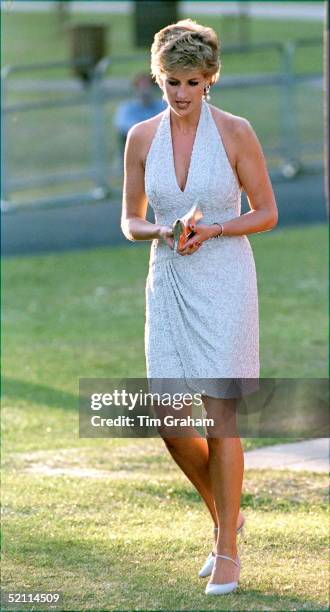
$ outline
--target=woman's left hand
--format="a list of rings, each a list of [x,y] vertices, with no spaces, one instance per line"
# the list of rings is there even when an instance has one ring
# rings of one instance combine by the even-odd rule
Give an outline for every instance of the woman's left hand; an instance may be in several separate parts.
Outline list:
[[[190,255],[194,253],[201,247],[203,242],[210,238],[210,226],[206,224],[198,224],[192,223],[187,226],[190,231],[195,233],[194,235],[186,241],[186,242],[177,252],[182,255]]]

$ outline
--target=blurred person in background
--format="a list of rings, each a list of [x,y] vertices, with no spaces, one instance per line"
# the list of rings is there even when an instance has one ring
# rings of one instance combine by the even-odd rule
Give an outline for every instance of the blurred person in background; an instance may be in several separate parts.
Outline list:
[[[133,85],[135,97],[132,99],[123,101],[118,107],[115,115],[114,122],[115,127],[118,134],[121,158],[123,158],[127,134],[131,127],[135,124],[150,118],[162,112],[167,106],[164,100],[157,97],[157,90],[151,77],[147,74],[138,74],[133,81]]]
[[[146,291],[145,348],[148,381],[180,380],[195,392],[199,387],[207,417],[217,425],[206,426],[206,439],[200,436],[193,426],[187,425],[185,438],[172,429],[159,432],[174,460],[196,488],[210,513],[214,528],[214,546],[199,573],[200,577],[210,576],[205,592],[209,595],[226,595],[237,588],[241,567],[236,540],[245,520],[240,508],[244,466],[243,450],[236,428],[236,399],[241,396],[236,381],[246,384],[260,376],[258,296],[256,272],[253,252],[247,235],[271,230],[277,223],[277,207],[261,146],[253,129],[247,120],[209,104],[209,91],[220,75],[219,40],[213,29],[187,19],[161,29],[155,36],[151,51],[152,72],[169,106],[159,115],[135,125],[128,134],[126,147],[122,221],[122,231],[129,240],[152,240]],[[183,219],[188,238],[177,246],[176,225],[177,218]],[[241,215],[241,191],[247,194],[250,211]],[[151,223],[146,218],[148,203],[154,209],[155,222]],[[192,212],[197,205],[202,216],[196,219]]]

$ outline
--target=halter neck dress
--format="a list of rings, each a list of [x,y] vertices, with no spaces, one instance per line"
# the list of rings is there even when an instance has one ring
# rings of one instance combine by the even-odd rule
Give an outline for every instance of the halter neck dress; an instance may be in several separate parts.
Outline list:
[[[253,253],[247,236],[226,236],[205,241],[194,254],[183,256],[174,251],[162,240],[153,240],[150,251],[149,270],[146,285],[145,349],[148,379],[186,379],[192,389],[191,381],[198,379],[257,379],[259,375],[259,333],[257,279]],[[145,189],[148,201],[154,211],[156,223],[171,226],[175,220],[185,214],[197,200],[203,215],[202,223],[224,222],[241,216],[241,191],[228,159],[221,137],[208,104],[203,99],[185,189],[181,190],[176,180],[171,129],[170,106],[164,111],[147,156],[145,168]],[[227,397],[221,391],[212,394],[216,397]]]

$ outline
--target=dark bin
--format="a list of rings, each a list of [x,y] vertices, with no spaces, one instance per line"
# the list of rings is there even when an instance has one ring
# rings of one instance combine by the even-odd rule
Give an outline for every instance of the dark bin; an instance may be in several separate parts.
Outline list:
[[[87,83],[90,80],[95,66],[107,53],[106,42],[106,28],[104,25],[90,24],[78,24],[70,27],[71,58],[74,74]]]
[[[178,17],[177,2],[170,0],[166,1],[149,0],[145,1],[134,1],[134,31],[135,45],[138,47],[150,47],[153,41],[154,36],[157,31],[166,26],[177,21]]]

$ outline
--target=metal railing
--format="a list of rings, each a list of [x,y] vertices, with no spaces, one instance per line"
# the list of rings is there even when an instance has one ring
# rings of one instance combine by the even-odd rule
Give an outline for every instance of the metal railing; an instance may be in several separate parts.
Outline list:
[[[128,94],[128,82],[106,78],[113,66],[139,59],[148,60],[146,53],[138,56],[104,57],[93,70],[88,86],[75,82],[74,91],[63,91],[63,83],[59,82],[58,93],[54,94],[56,80],[52,78],[52,95],[45,98],[41,95],[35,99],[33,88],[26,87],[27,100],[12,101],[13,94],[12,77],[39,74],[42,69],[49,72],[72,68],[72,63],[63,62],[5,67],[2,71],[2,210],[9,211],[23,205],[53,205],[103,199],[120,189],[121,165],[115,162],[119,149],[116,142],[116,135],[111,127],[115,106]],[[292,177],[299,171],[319,170],[322,166],[322,117],[315,118],[317,130],[311,124],[309,137],[303,136],[304,127],[299,118],[299,112],[308,115],[304,110],[311,102],[311,91],[322,82],[322,72],[296,73],[294,64],[297,51],[302,47],[322,45],[322,39],[307,39],[284,44],[276,43],[232,46],[222,49],[222,56],[274,52],[278,54],[280,70],[273,73],[224,76],[212,89],[212,100],[223,102],[230,96],[229,110],[235,114],[245,114],[244,108],[249,105],[253,116],[256,96],[264,95],[265,101],[263,118],[259,114],[252,123],[260,136],[273,178],[280,176]],[[267,135],[267,122],[271,119],[277,127]],[[236,96],[244,95],[244,103],[238,102],[235,109]],[[258,123],[264,121],[263,129],[258,130]],[[322,99],[320,95],[317,104],[322,106]]]
[[[71,95],[60,95],[49,99],[14,103],[7,103],[8,78],[16,74],[29,74],[44,69],[48,71],[71,68],[72,64],[65,62],[56,62],[49,64],[37,64],[26,66],[24,65],[4,68],[1,75],[3,104],[2,115],[2,208],[6,210],[11,208],[9,202],[11,193],[36,187],[38,188],[72,182],[80,182],[84,179],[91,183],[91,189],[70,195],[54,196],[50,199],[50,203],[96,199],[103,199],[109,192],[109,187],[107,174],[105,146],[105,126],[103,110],[104,110],[98,70],[92,71],[89,85],[85,87],[81,86],[77,94]],[[90,150],[89,160],[85,167],[78,170],[60,171],[53,173],[43,171],[27,176],[18,176],[11,172],[10,161],[10,138],[8,120],[11,116],[15,117],[19,113],[27,114],[31,112],[70,108],[76,108],[81,106],[88,110],[87,117],[91,133],[89,140]],[[48,204],[48,198],[41,198],[36,202]],[[88,61],[81,59],[78,64],[87,65]],[[62,129],[68,129],[64,118]],[[64,158],[66,152],[62,150]]]

